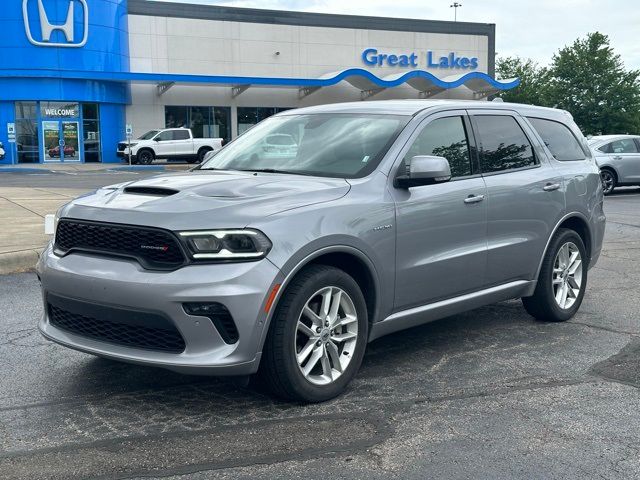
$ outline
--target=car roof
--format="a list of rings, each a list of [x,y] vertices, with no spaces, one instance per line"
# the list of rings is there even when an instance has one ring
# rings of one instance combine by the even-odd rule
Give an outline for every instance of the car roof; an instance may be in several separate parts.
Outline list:
[[[295,114],[342,113],[373,114],[400,115],[413,115],[429,109],[488,109],[495,110],[516,111],[523,115],[540,116],[546,118],[564,119],[572,117],[566,111],[544,107],[506,102],[467,100],[385,100],[338,103],[314,106],[284,111],[276,115],[283,116]]]
[[[593,136],[588,139],[589,143],[595,143],[611,141],[619,139],[629,138],[633,139],[636,138],[640,138],[640,136],[636,135],[622,134],[612,134],[608,135]]]

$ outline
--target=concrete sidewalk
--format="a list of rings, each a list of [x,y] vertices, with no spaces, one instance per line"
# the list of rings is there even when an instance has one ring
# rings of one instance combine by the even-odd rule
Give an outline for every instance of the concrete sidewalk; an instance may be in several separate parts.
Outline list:
[[[29,270],[34,267],[40,253],[50,237],[44,234],[44,215],[56,212],[58,208],[85,191],[80,189],[0,187],[0,241],[0,274]]]
[[[150,165],[129,165],[126,163],[65,163],[31,164],[5,165],[0,164],[0,173],[53,173],[57,172],[90,173],[97,173],[103,171],[120,171],[124,170],[139,171],[165,171],[186,170],[194,167],[194,164],[181,163],[161,161],[157,161]]]

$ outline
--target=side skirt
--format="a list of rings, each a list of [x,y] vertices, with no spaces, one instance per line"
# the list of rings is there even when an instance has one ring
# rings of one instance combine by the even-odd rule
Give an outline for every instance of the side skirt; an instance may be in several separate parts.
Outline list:
[[[372,325],[369,341],[372,341],[385,335],[440,319],[445,317],[474,309],[486,305],[515,298],[532,295],[536,285],[536,281],[528,281],[520,280],[452,298],[394,313],[383,320]]]

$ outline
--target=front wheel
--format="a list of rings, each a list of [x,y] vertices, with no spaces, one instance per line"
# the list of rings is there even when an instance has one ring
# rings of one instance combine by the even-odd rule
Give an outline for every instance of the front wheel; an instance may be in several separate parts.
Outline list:
[[[527,312],[539,320],[559,322],[568,320],[577,312],[583,299],[587,283],[588,261],[584,244],[581,238],[575,231],[568,229],[558,229],[545,255],[539,275],[537,285],[533,296],[521,298]]]
[[[261,368],[261,373],[272,391],[281,398],[307,402],[319,402],[328,400],[340,394],[358,371],[364,355],[368,332],[367,308],[362,292],[353,278],[343,271],[333,267],[321,265],[312,265],[298,274],[287,288],[275,312],[266,340]]]
[[[140,152],[139,152],[137,156],[138,160],[139,163],[143,165],[149,165],[153,162],[154,158],[154,156],[152,152],[148,150],[144,150]]]

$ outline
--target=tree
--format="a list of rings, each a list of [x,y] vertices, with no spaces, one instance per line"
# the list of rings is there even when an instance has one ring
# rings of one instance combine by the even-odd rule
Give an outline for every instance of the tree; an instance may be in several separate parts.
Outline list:
[[[585,134],[640,133],[640,72],[635,70],[627,71],[621,59],[610,46],[608,37],[598,32],[588,34],[585,39],[578,39],[571,45],[561,49],[553,56],[549,74],[549,83],[546,90],[548,105],[569,111]]]
[[[520,85],[512,89],[501,92],[498,96],[507,102],[540,105],[545,105],[548,103],[547,98],[547,91],[549,74],[548,69],[541,67],[530,59],[522,59],[518,57],[506,57],[497,59],[496,70],[497,76],[502,79],[515,78],[520,78]]]

